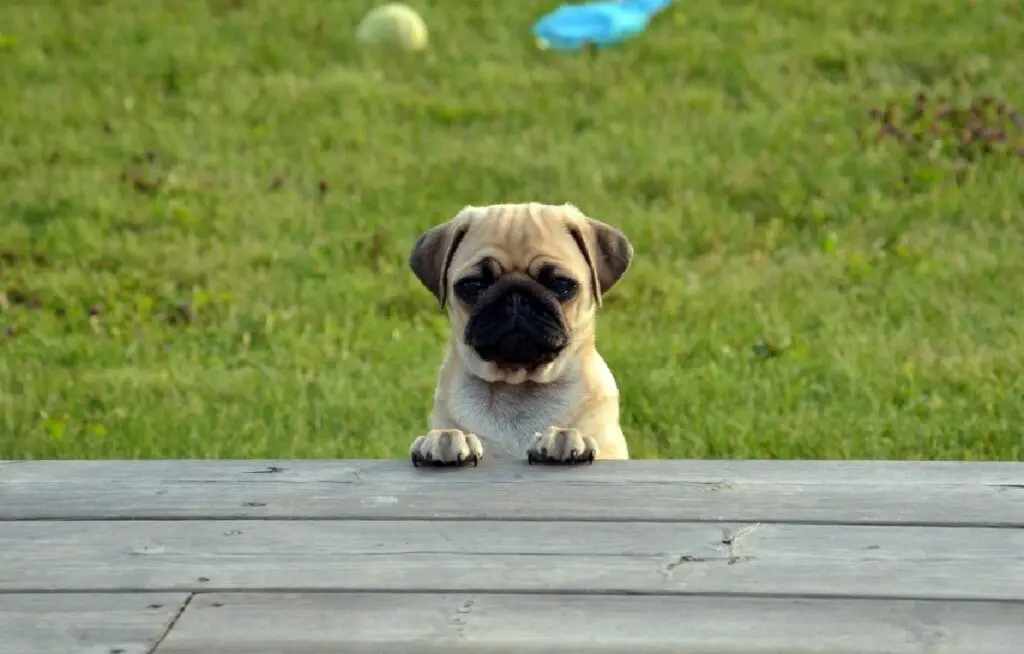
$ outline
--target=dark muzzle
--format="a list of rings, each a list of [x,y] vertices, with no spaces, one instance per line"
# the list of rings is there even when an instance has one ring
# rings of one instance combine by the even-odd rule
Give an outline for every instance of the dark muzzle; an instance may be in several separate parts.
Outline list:
[[[472,347],[482,359],[507,368],[530,368],[553,361],[569,342],[569,336],[560,305],[551,292],[529,278],[509,278],[500,280],[484,293],[477,302],[466,329],[466,343]]]

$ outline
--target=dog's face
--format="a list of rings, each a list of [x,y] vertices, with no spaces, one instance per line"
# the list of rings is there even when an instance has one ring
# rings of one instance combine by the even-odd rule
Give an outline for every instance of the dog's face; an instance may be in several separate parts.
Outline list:
[[[426,232],[418,239],[409,262],[414,273],[448,311],[458,353],[470,373],[489,382],[521,383],[525,381],[548,383],[558,378],[581,345],[594,337],[594,322],[602,295],[620,279],[631,263],[633,249],[624,235],[613,227],[587,217],[572,205],[557,206],[533,203],[466,207],[451,220]]]

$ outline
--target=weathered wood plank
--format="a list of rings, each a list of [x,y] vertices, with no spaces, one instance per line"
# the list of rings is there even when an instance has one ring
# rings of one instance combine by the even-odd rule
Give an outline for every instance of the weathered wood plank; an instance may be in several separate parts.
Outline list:
[[[682,593],[713,593],[911,598],[1024,600],[1024,530],[971,528],[918,528],[774,524],[727,526],[699,523],[339,521],[142,521],[58,522],[0,522],[0,548],[7,564],[0,569],[0,591],[75,590],[289,590],[488,591]]]
[[[979,486],[1024,485],[1024,462],[781,460],[652,460],[602,461],[598,465],[569,468],[557,466],[529,466],[524,462],[498,462],[486,460],[477,468],[462,470],[419,470],[404,460],[72,460],[0,461],[0,481],[61,483],[106,481],[134,483],[143,478],[161,483],[259,481],[268,476],[278,481],[347,483],[362,482],[506,483],[548,481],[559,483],[672,483],[717,484],[721,483],[807,485],[858,484],[863,485],[958,485]]]
[[[1012,483],[1024,476],[1024,464],[980,464],[980,468],[925,464],[880,466],[893,476],[883,482],[865,468],[822,462],[823,470],[835,472],[835,479],[806,467],[775,461],[795,473],[789,478],[758,461],[744,472],[744,462],[712,462],[703,474],[699,462],[607,462],[576,468],[497,464],[486,470],[418,470],[399,462],[282,462],[269,464],[241,461],[141,461],[133,462],[27,462],[0,469],[0,520],[116,518],[248,518],[549,519],[767,521],[884,524],[1024,526],[1024,485]],[[679,471],[680,478],[672,482],[666,472]]]
[[[184,604],[188,595],[184,593],[162,594],[47,594],[0,594],[0,651],[18,654],[147,654],[163,635]]]
[[[197,597],[156,654],[333,654],[337,652],[375,654],[472,652],[494,654],[584,654],[590,652],[636,652],[640,654],[918,654],[929,652],[949,654],[1018,654],[1024,635],[1023,605],[1002,603],[728,598],[708,597],[647,597],[455,594],[434,595],[354,594],[215,594]]]

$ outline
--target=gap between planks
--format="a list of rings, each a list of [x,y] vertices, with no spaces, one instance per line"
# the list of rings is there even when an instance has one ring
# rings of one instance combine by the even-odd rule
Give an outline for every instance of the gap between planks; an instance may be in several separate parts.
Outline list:
[[[422,595],[456,594],[543,597],[676,598],[735,600],[853,601],[945,602],[961,605],[976,604],[1018,607],[1014,610],[1024,610],[1024,598],[958,597],[940,597],[924,594],[864,594],[852,595],[840,593],[759,592],[673,591],[652,590],[646,591],[576,589],[566,588],[546,589],[485,588],[440,586],[405,589],[393,589],[374,587],[327,588],[320,586],[249,586],[237,588],[204,585],[193,589],[148,587],[140,588],[54,589],[28,589],[0,590],[0,598],[15,598],[21,596],[57,597],[70,596],[143,596],[166,594],[176,594],[197,597],[213,595],[243,595],[256,594],[281,597],[299,594],[320,595],[374,595],[399,597]]]

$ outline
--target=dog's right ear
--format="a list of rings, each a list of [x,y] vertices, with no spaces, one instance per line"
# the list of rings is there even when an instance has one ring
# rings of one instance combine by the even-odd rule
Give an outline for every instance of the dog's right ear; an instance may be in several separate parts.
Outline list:
[[[455,219],[430,229],[418,238],[413,248],[409,261],[410,267],[418,279],[435,297],[443,309],[446,305],[448,281],[448,271],[457,249],[468,230],[468,221]]]

